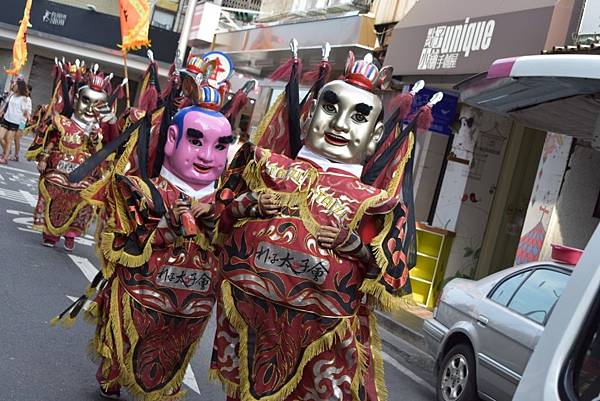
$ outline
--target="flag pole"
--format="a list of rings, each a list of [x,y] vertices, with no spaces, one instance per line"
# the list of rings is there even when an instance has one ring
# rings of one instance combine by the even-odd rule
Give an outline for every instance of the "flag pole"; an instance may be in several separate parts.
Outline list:
[[[126,82],[125,88],[126,96],[126,104],[128,109],[131,107],[130,98],[129,79],[128,74],[127,55],[127,51],[123,51],[122,54],[123,54],[124,66],[124,76],[127,81]]]

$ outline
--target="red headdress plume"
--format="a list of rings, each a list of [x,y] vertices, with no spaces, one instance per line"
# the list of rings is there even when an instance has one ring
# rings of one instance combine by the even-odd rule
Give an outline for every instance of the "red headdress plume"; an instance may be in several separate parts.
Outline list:
[[[363,291],[378,295],[384,307],[393,307],[396,300],[401,296],[410,294],[411,290],[408,272],[416,263],[416,228],[414,208],[413,183],[412,179],[415,147],[414,142],[414,132],[418,123],[432,122],[431,118],[421,118],[422,113],[430,113],[433,106],[441,100],[442,94],[438,92],[425,107],[420,109],[411,121],[389,145],[383,152],[379,153],[373,162],[364,171],[361,180],[366,184],[386,190],[391,197],[390,201],[368,211],[373,214],[384,213],[386,223],[384,228],[372,245],[377,255],[377,261],[382,273],[372,277],[368,277],[365,281]]]
[[[270,149],[274,152],[286,155],[291,157],[295,157],[302,145],[300,125],[300,108],[299,95],[300,61],[298,57],[298,43],[295,38],[290,41],[290,47],[292,54],[292,59],[278,70],[282,70],[289,65],[289,80],[284,91],[278,98],[261,122],[255,134],[254,141],[258,146]]]

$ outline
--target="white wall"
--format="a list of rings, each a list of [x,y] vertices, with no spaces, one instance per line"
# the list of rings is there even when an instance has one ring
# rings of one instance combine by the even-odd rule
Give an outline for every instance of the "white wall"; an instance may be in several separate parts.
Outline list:
[[[570,160],[562,189],[551,219],[548,231],[540,259],[550,259],[550,245],[554,243],[580,248],[585,248],[589,239],[600,221],[600,219],[592,217],[600,191],[600,153],[587,146],[576,145]]]

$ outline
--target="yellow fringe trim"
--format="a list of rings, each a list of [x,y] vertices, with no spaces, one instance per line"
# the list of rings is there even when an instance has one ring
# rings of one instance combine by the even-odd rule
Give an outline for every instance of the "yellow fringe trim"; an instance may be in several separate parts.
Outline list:
[[[376,237],[374,237],[371,243],[371,247],[377,264],[380,269],[378,276],[375,280],[380,281],[389,264],[388,260],[385,254],[383,241],[384,241],[386,236],[392,228],[394,223],[393,218],[393,211],[385,214],[383,228]]]
[[[81,191],[81,198],[85,200],[89,204],[102,209],[105,205],[103,201],[93,198],[98,192],[102,190],[102,188],[108,185],[110,177],[109,175],[103,177],[99,180],[93,183],[89,186]]]
[[[406,152],[397,169],[395,170],[391,180],[386,189],[387,193],[395,194],[399,185],[400,181],[404,175],[404,171],[407,163],[411,156],[415,138],[413,132],[410,132],[408,139],[409,143]]]
[[[25,156],[26,160],[30,161],[34,161],[40,153],[44,150],[43,146],[40,146],[39,148],[32,150],[27,150],[25,154]]]
[[[375,303],[382,311],[396,311],[402,309],[408,305],[414,304],[412,294],[397,296],[392,294],[387,291],[384,285],[374,279],[365,279],[363,282],[359,290],[364,293],[371,295],[375,298]]]
[[[82,198],[82,201],[78,203],[68,220],[61,226],[55,227],[51,224],[50,215],[51,197],[47,190],[45,186],[45,178],[41,178],[39,183],[39,187],[40,195],[45,199],[44,216],[45,227],[51,235],[62,236],[69,228],[76,219],[78,214],[82,208],[88,206],[86,202]],[[84,229],[86,232],[90,222],[89,221]]]
[[[252,143],[259,144],[261,140],[272,120],[274,115],[280,107],[281,103],[285,101],[285,91],[279,95],[277,99],[269,109],[266,115],[264,116],[256,130],[251,141]]]
[[[262,175],[265,166],[271,153],[266,151],[259,161],[253,160],[248,163],[244,170],[242,177],[251,191],[258,193],[270,193],[275,195],[278,203],[282,206],[292,208],[298,208],[300,212],[300,218],[307,229],[313,236],[316,236],[322,225],[313,217],[309,205],[309,193],[314,183],[318,180],[319,174],[318,170],[311,168],[306,170],[307,177],[299,188],[293,192],[281,192],[270,189],[264,181]],[[352,220],[348,225],[349,230],[354,230],[361,220],[367,210],[389,196],[387,192],[382,190],[381,192],[363,201],[356,212]]]
[[[149,260],[152,254],[152,244],[157,231],[153,231],[147,240],[141,255],[134,255],[127,253],[124,249],[116,250],[112,247],[115,237],[115,232],[106,232],[102,233],[102,239],[100,244],[103,254],[110,262],[117,263],[126,267],[138,267],[143,265]]]
[[[367,350],[364,345],[360,343],[355,334],[353,338],[354,343],[357,349],[357,366],[356,371],[351,383],[351,389],[353,401],[361,401],[360,394],[359,396],[360,384],[364,381],[365,374],[368,370],[367,355]],[[360,321],[358,317],[355,317],[352,325],[352,329],[353,333],[357,333],[360,332]]]
[[[117,174],[123,175],[126,173],[128,166],[130,162],[130,157],[137,143],[138,133],[139,135],[139,130],[137,130],[132,133],[123,153],[118,160],[115,165],[114,169],[114,173]]]
[[[36,159],[38,155],[44,151],[46,144],[46,143],[48,136],[48,132],[52,129],[52,125],[48,126],[42,135],[37,134],[42,137],[42,141],[41,145],[37,148],[35,149],[27,150],[25,156],[28,161],[32,161]],[[36,137],[34,137],[34,141],[31,146],[35,145],[35,141]]]
[[[350,322],[355,317],[345,318],[341,318],[336,328],[320,337],[308,346],[304,351],[303,356],[292,378],[274,394],[257,399],[252,394],[250,390],[249,370],[248,361],[248,331],[246,323],[238,312],[233,301],[231,285],[228,281],[223,281],[221,289],[222,293],[225,314],[229,321],[236,330],[240,336],[239,353],[239,361],[240,383],[239,389],[242,401],[280,401],[284,400],[295,390],[302,378],[304,369],[309,362],[315,357],[327,350],[331,349],[336,341],[342,341],[349,330],[354,332],[358,329]],[[352,386],[358,388],[364,367],[364,360],[359,356],[356,372],[352,382]]]
[[[236,383],[232,382],[221,375],[220,370],[211,368],[208,372],[208,377],[209,381],[214,382],[218,382],[222,384],[223,391],[227,394],[226,395],[232,398],[239,398],[239,387]]]
[[[368,317],[369,321],[370,335],[371,339],[370,344],[372,358],[374,365],[375,379],[375,383],[377,395],[379,401],[386,401],[388,398],[388,391],[385,384],[384,373],[384,363],[382,353],[382,344],[380,336],[378,332],[377,320],[375,315],[372,311]]]
[[[139,335],[135,327],[132,315],[133,302],[137,302],[124,290],[123,297],[121,304],[123,314],[119,312],[118,291],[120,286],[119,281],[115,279],[111,288],[111,302],[109,323],[114,335],[113,343],[115,343],[118,360],[120,367],[119,377],[115,381],[127,388],[130,393],[136,398],[142,399],[145,401],[162,401],[166,399],[173,400],[181,398],[185,395],[185,391],[181,390],[175,395],[170,394],[173,389],[180,387],[183,381],[187,367],[195,353],[199,340],[190,346],[180,368],[171,379],[164,385],[162,389],[150,392],[146,392],[137,384],[134,373],[133,352],[139,340]],[[123,342],[123,332],[127,336],[130,346],[125,354],[125,346]]]
[[[393,218],[393,210],[385,214],[383,228],[376,237],[372,240],[371,247],[377,264],[380,269],[377,278],[364,280],[362,285],[360,291],[374,296],[377,300],[382,309],[389,311],[397,310],[406,304],[413,297],[409,296],[398,297],[389,293],[381,282],[382,277],[390,265],[384,251],[384,241],[386,236],[392,228],[394,223]],[[395,193],[401,179],[404,173],[405,167],[410,157],[412,149],[414,145],[414,134],[411,132],[409,136],[409,143],[407,151],[393,177],[387,189],[391,193]]]

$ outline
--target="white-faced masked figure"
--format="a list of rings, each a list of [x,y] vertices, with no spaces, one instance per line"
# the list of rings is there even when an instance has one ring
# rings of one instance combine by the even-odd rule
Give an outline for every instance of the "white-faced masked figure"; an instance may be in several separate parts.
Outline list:
[[[396,225],[392,215],[401,202],[397,196],[403,171],[383,170],[391,178],[381,186],[363,182],[365,164],[380,166],[371,162],[384,133],[382,103],[375,91],[391,79],[391,68],[380,69],[367,57],[363,60],[350,59],[343,78],[324,85],[315,99],[304,127],[303,144],[294,158],[271,152],[263,135],[278,137],[269,124],[256,138],[264,147],[245,145],[231,163],[216,198],[222,209],[220,225],[224,256],[222,270],[223,280],[211,373],[222,381],[232,400],[376,401],[385,397],[375,318],[372,314],[372,305],[393,306],[403,296],[408,279],[404,256],[399,251],[388,259],[386,252],[395,252],[395,246],[387,236],[394,226],[402,229],[402,220]],[[395,144],[398,148],[388,166],[404,166],[412,148],[412,135],[408,141]],[[402,243],[402,235],[393,240]]]
[[[39,197],[34,216],[34,226],[43,232],[43,246],[52,247],[64,236],[64,246],[67,251],[73,251],[76,236],[84,235],[93,217],[93,208],[82,199],[81,192],[101,177],[98,169],[82,181],[77,183],[68,182],[68,175],[83,163],[102,146],[102,131],[100,127],[101,122],[110,120],[113,116],[108,103],[108,96],[105,90],[109,80],[89,71],[86,84],[78,89],[73,100],[73,113],[70,118],[61,114],[54,114],[48,128],[38,132],[28,152],[28,157],[36,159],[40,173]]]

